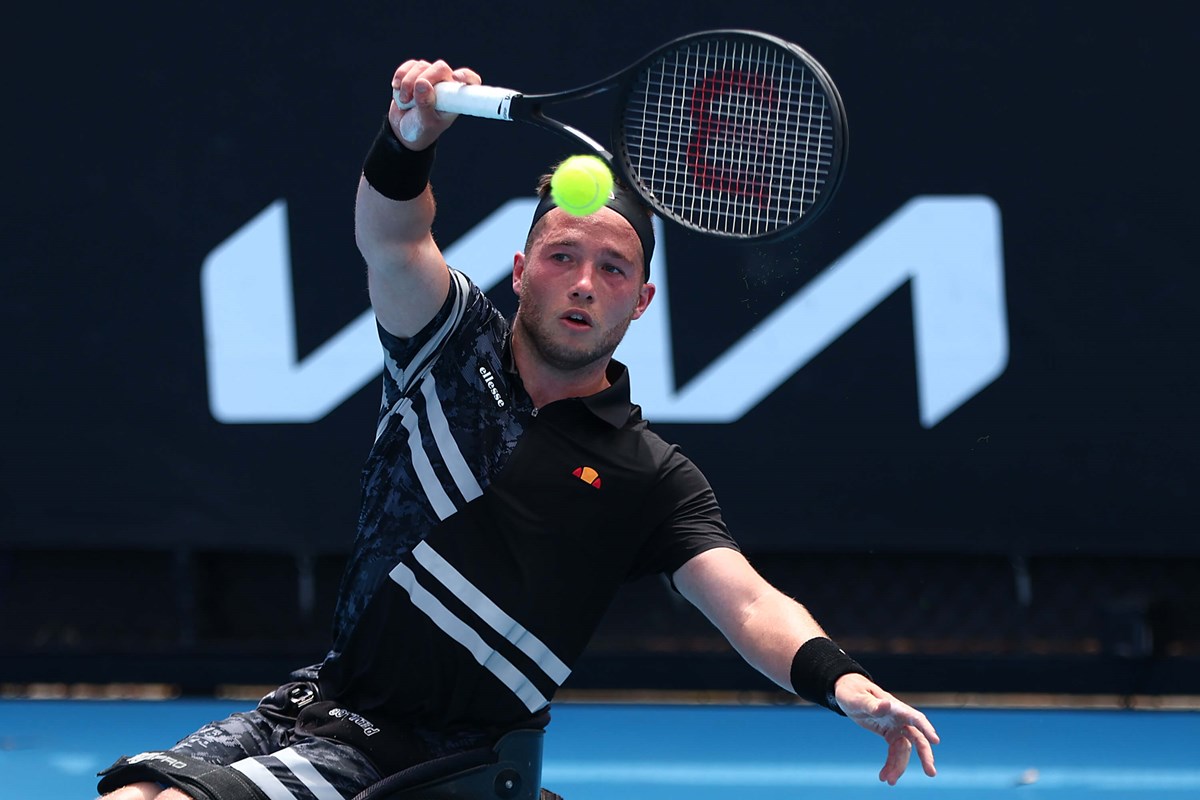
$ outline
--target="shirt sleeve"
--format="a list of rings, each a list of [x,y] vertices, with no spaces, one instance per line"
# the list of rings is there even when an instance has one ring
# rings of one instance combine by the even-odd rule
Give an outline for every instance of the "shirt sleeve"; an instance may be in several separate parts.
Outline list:
[[[408,393],[429,370],[454,334],[460,329],[471,314],[486,314],[491,307],[479,289],[462,273],[451,268],[449,290],[445,301],[433,319],[411,338],[402,338],[392,335],[377,323],[378,334],[384,350],[383,413]]]
[[[675,447],[671,445],[656,484],[644,509],[654,526],[637,559],[630,575],[631,579],[654,573],[672,574],[695,556],[710,549],[724,547],[741,551],[726,527],[715,495],[707,479],[696,465]]]

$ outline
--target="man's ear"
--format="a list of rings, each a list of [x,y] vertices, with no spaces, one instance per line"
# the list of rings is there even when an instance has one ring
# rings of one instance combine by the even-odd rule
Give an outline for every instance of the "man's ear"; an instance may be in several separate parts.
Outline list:
[[[512,288],[515,295],[520,298],[521,290],[522,277],[525,267],[525,255],[521,252],[516,252],[513,258]]]
[[[635,306],[633,316],[630,318],[635,320],[642,316],[650,304],[656,292],[656,288],[654,284],[650,283],[646,283],[641,287],[638,300]]]

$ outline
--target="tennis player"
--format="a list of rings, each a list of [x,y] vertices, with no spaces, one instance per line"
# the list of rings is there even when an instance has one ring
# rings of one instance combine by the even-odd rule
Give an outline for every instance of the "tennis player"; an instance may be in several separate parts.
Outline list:
[[[886,740],[888,753],[879,778],[894,785],[915,751],[926,775],[934,776],[935,729],[923,714],[884,691],[828,637],[804,607],[768,584],[738,551],[704,475],[679,449],[653,434],[630,399],[627,369],[611,357],[629,325],[644,314],[656,291],[648,277],[655,242],[649,212],[619,185],[605,208],[578,218],[553,206],[544,179],[524,252],[514,255],[512,285],[520,304],[511,325],[462,271],[447,264],[431,233],[436,205],[429,184],[436,144],[454,119],[432,108],[437,81],[479,84],[477,73],[438,62],[407,61],[394,72],[393,87],[417,106],[403,111],[394,103],[366,158],[357,196],[356,226],[386,366],[374,445],[364,468],[361,515],[335,613],[333,646],[320,665],[299,671],[254,709],[208,725],[170,748],[121,759],[101,776],[100,789],[116,800],[265,800],[352,797],[390,775],[447,754],[490,745],[512,730],[544,730],[550,705],[622,582],[658,572],[708,617],[747,661],[781,687],[846,716]],[[401,144],[401,129],[416,136]]]

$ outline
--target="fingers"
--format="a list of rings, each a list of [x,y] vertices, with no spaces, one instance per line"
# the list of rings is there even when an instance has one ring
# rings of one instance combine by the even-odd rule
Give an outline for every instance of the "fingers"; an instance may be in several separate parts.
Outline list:
[[[869,695],[865,701],[853,712],[847,711],[849,715],[865,726],[876,730],[886,736],[887,730],[911,726],[919,731],[925,739],[934,744],[940,743],[940,737],[926,715],[878,688],[876,694]]]
[[[933,744],[940,744],[940,738],[933,725],[923,713],[914,710],[910,717],[909,724],[917,728],[924,736],[927,740]]]
[[[883,736],[888,743],[888,755],[884,766],[879,775],[881,781],[894,785],[906,770],[914,748],[925,775],[932,777],[937,775],[934,761],[933,746],[940,743],[940,737],[926,715],[871,683],[858,687],[848,683],[844,697],[839,693],[839,703],[851,718],[860,725]]]
[[[899,723],[912,728],[921,735],[921,739],[928,748],[930,744],[940,744],[940,738],[932,724],[923,713],[903,703],[896,701],[897,708],[893,710]]]
[[[885,764],[879,775],[880,780],[894,785],[906,771],[913,750],[915,749],[925,775],[935,778],[937,774],[931,742],[920,729],[912,725],[905,725],[899,732],[888,737],[889,750]]]
[[[899,736],[889,741],[888,755],[884,766],[879,775],[880,780],[886,782],[890,785],[895,785],[906,770],[910,759],[913,744],[905,736]]]
[[[473,70],[468,68],[452,69],[443,59],[432,62],[411,58],[397,68],[392,79],[393,99],[388,116],[394,132],[409,147],[419,150],[429,147],[454,120],[457,115],[439,113],[436,108],[436,84],[449,81],[478,86],[481,82],[480,76]]]
[[[453,71],[453,79],[459,82],[470,85],[480,85],[482,82],[481,77],[473,70],[469,68],[460,68]]]
[[[400,64],[393,76],[391,87],[398,92],[401,103],[409,103],[415,100],[417,105],[425,107],[432,106],[435,100],[434,86],[439,82],[451,81],[478,86],[481,82],[480,76],[473,70],[468,68],[452,69],[443,59],[432,62],[422,60],[412,59]]]
[[[416,97],[416,87],[419,80],[423,87],[427,91],[437,80],[448,80],[450,70],[443,60],[431,63],[423,60],[411,59],[401,64],[393,75],[392,87],[397,93],[398,100],[404,104],[411,103]]]
[[[934,762],[934,756],[931,742],[936,743],[936,737],[932,740],[916,729],[912,729],[913,733],[910,737],[910,741],[913,743],[917,750],[918,757],[925,774],[930,777],[936,777],[937,772]]]

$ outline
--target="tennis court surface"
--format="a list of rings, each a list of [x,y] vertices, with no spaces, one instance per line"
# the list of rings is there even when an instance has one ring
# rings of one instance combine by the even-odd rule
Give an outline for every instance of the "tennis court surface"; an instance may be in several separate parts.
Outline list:
[[[543,783],[569,800],[709,800],[753,797],[757,800],[814,797],[835,800],[864,797],[923,796],[947,799],[1001,797],[1076,800],[1083,798],[1200,798],[1200,711],[1092,710],[928,709],[944,743],[936,749],[940,776],[928,780],[914,766],[895,788],[878,783],[876,776],[885,755],[881,740],[827,711],[810,707],[772,706],[572,704],[558,703],[546,742]],[[120,754],[162,747],[205,722],[248,706],[244,701],[182,700],[154,701],[3,700],[0,706],[0,796],[7,798],[93,798],[95,772]]]

